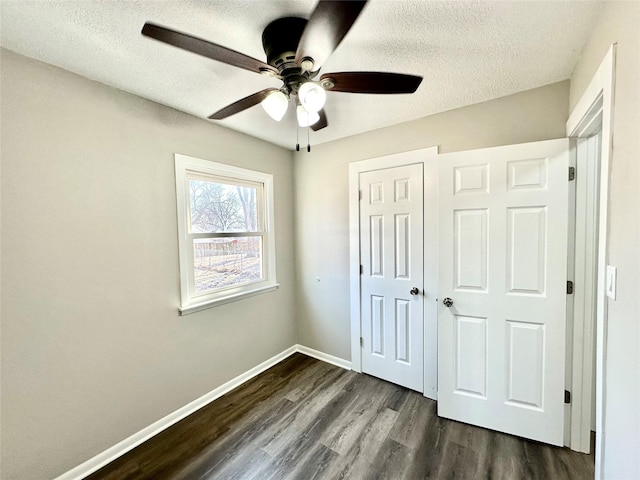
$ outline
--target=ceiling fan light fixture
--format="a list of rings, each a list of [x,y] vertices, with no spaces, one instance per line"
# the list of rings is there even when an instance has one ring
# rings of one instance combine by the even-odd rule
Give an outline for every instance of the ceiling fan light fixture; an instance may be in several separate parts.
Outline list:
[[[314,63],[312,58],[308,57],[304,57],[306,58],[303,58],[300,64],[300,68],[301,67],[303,71],[308,71],[308,72],[312,71],[314,67]]]
[[[279,122],[284,116],[287,110],[289,98],[281,91],[274,91],[265,98],[261,103],[262,107],[270,117]]]
[[[319,112],[324,106],[326,99],[326,92],[318,83],[309,81],[301,85],[298,91],[298,95],[300,102],[306,111],[311,112]]]
[[[336,83],[334,79],[329,77],[325,77],[327,78],[323,78],[320,80],[320,84],[325,90],[329,90],[331,89],[335,86],[335,82]]]
[[[298,105],[296,109],[297,119],[299,127],[308,127],[314,124],[320,120],[320,116],[318,112],[308,111],[301,105]]]

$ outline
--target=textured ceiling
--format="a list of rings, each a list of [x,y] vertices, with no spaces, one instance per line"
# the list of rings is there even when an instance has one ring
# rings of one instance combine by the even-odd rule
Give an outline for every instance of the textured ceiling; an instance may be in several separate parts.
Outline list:
[[[329,92],[325,109],[330,126],[318,132],[310,132],[313,145],[533,88],[569,78],[600,7],[600,2],[570,1],[472,1],[370,0],[355,24],[321,71],[388,71],[420,75],[425,78],[414,95],[365,95]],[[3,47],[202,118],[243,97],[270,86],[280,87],[279,81],[216,62],[142,36],[139,32],[146,20],[203,38],[262,60],[266,59],[260,42],[263,28],[273,19],[284,16],[310,16],[316,0],[122,1],[0,1],[1,43]],[[295,145],[296,127],[292,111],[278,124],[257,106],[216,123],[291,149]],[[306,128],[301,132],[306,144]]]

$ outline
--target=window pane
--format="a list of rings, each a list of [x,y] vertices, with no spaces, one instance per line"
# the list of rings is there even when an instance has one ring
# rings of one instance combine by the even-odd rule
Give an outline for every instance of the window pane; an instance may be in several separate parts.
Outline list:
[[[220,183],[190,178],[189,183],[190,207],[191,233],[235,232],[244,231],[255,232],[259,230],[256,199],[259,195],[258,187]]]
[[[211,290],[237,286],[262,280],[263,276],[262,253],[262,237],[227,237],[212,239],[194,239],[194,271],[196,292],[203,292]]]

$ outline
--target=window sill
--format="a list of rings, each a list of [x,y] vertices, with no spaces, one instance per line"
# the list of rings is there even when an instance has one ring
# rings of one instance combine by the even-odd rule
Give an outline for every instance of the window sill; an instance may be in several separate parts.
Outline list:
[[[275,290],[279,288],[279,284],[274,284],[254,289],[250,291],[240,293],[222,298],[212,300],[183,307],[178,308],[181,316],[187,315],[193,313],[207,309],[253,296]]]

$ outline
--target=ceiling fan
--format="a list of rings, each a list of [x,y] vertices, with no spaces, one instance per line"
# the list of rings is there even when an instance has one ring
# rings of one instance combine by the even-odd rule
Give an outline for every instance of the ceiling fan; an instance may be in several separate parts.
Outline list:
[[[323,108],[327,91],[374,94],[390,94],[415,93],[423,77],[396,73],[378,72],[344,72],[323,74],[316,80],[321,67],[346,35],[360,14],[368,0],[320,0],[309,20],[297,17],[283,17],[270,22],[262,33],[263,47],[267,57],[267,63],[214,43],[151,23],[145,23],[141,33],[157,40],[224,63],[283,80],[282,88],[267,88],[235,102],[212,114],[209,119],[221,120],[261,103],[266,112],[276,121],[280,121],[286,113],[290,99],[295,99],[298,124],[302,127],[309,127],[316,131],[329,125]]]

